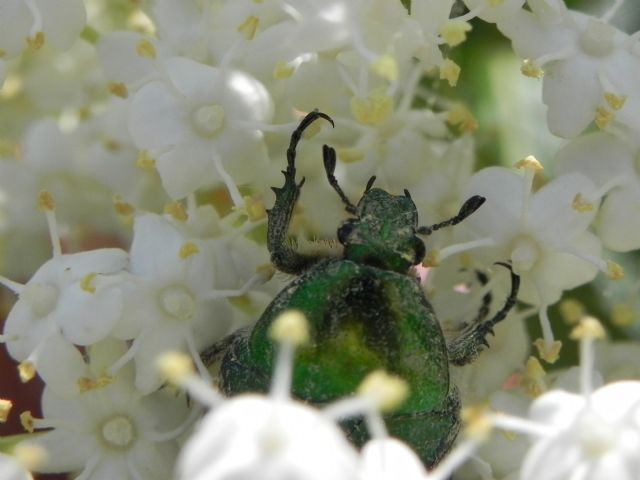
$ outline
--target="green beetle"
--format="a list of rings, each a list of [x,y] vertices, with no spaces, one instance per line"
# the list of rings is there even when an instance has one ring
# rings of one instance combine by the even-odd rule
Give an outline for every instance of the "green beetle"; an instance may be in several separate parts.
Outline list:
[[[310,324],[311,342],[297,350],[292,382],[292,395],[316,405],[322,405],[352,394],[365,376],[374,370],[384,369],[408,381],[410,396],[397,411],[384,417],[390,434],[404,440],[414,448],[427,467],[435,466],[450,448],[460,428],[460,399],[449,379],[449,363],[461,365],[472,361],[487,342],[485,337],[515,304],[520,278],[511,271],[512,287],[505,304],[491,319],[486,319],[488,309],[487,298],[477,318],[466,327],[455,340],[447,343],[435,314],[414,275],[409,275],[411,267],[420,263],[425,255],[425,247],[418,234],[427,235],[440,228],[457,224],[481,206],[485,199],[476,195],[465,202],[455,217],[435,225],[419,227],[417,210],[407,190],[399,197],[372,187],[375,177],[368,182],[363,196],[356,206],[349,201],[334,177],[336,158],[334,149],[324,144],[323,157],[327,178],[353,217],[342,223],[337,232],[338,240],[344,247],[343,258],[325,258],[300,254],[286,241],[289,223],[304,180],[296,183],[295,155],[297,145],[305,128],[318,118],[334,123],[326,114],[315,111],[307,115],[293,133],[287,153],[288,164],[283,188],[273,188],[276,196],[275,206],[268,212],[268,246],[274,266],[285,273],[300,275],[276,296],[251,331],[241,331],[226,340],[221,367],[221,388],[230,395],[251,391],[268,391],[276,352],[267,332],[275,318],[289,308],[304,312]],[[361,446],[368,438],[362,419],[344,421],[343,427],[353,442]],[[215,351],[203,354],[210,360]]]

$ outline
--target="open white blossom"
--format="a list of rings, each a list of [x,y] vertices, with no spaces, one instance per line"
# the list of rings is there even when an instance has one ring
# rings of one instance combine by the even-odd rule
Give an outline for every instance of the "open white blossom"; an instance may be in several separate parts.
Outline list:
[[[133,97],[129,121],[129,128],[138,148],[145,150],[154,161],[166,190],[172,198],[179,199],[191,194],[198,188],[222,181],[227,185],[236,204],[242,204],[235,184],[245,182],[254,170],[266,162],[264,145],[259,129],[261,125],[270,121],[272,113],[271,96],[260,82],[243,72],[208,66],[186,58],[176,57],[165,60],[166,78],[145,84]]]
[[[63,368],[73,367],[68,371],[60,371],[57,376],[49,378],[43,394],[42,403],[43,419],[32,419],[34,429],[54,428],[26,442],[30,445],[42,446],[48,454],[46,461],[37,471],[44,472],[64,472],[81,471],[81,478],[96,480],[111,478],[130,480],[151,477],[170,480],[173,462],[179,448],[175,438],[186,429],[184,423],[188,415],[186,399],[165,391],[143,396],[133,386],[132,368],[124,368],[114,377],[104,376],[105,369],[123,350],[124,345],[120,342],[108,341],[88,348],[90,363],[85,365],[80,354],[74,359],[67,357]],[[80,377],[73,377],[78,370],[83,371],[84,375]],[[72,390],[64,390],[74,383],[76,388]]]
[[[640,124],[637,113],[633,111],[638,102],[640,91],[636,80],[640,74],[640,61],[634,48],[634,38],[608,24],[608,18],[613,12],[599,19],[568,9],[563,0],[535,0],[527,2],[531,11],[520,10],[498,23],[499,28],[512,41],[515,52],[528,62],[531,76],[542,76],[536,69],[544,68],[543,91],[543,101],[548,107],[548,125],[553,134],[563,137],[573,137],[580,134],[593,120],[602,128],[607,128],[614,117],[635,127]],[[622,2],[616,2],[615,9]]]

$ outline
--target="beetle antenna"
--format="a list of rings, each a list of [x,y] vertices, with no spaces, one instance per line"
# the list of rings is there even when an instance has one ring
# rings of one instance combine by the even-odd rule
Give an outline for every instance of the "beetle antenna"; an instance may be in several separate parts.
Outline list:
[[[363,193],[367,193],[372,187],[376,179],[376,177],[374,174],[368,181],[365,188],[365,192]]]
[[[304,132],[316,119],[321,118],[327,120],[334,128],[335,126],[334,121],[327,114],[320,112],[316,109],[306,115],[291,135],[290,144],[286,153],[288,165],[288,169],[295,169],[296,148]]]
[[[435,231],[448,226],[456,225],[476,211],[486,200],[486,198],[478,195],[474,195],[464,202],[457,215],[445,221],[429,226],[422,226],[417,229],[417,233],[420,234],[429,235]]]
[[[346,207],[346,211],[352,214],[356,214],[356,208],[347,197],[339,185],[334,173],[336,165],[336,154],[335,149],[327,145],[323,145],[323,161],[327,177],[330,184],[338,194]]]

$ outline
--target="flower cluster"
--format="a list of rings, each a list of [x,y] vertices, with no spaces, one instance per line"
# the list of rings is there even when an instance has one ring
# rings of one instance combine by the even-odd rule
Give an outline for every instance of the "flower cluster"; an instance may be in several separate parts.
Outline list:
[[[599,16],[572,10],[561,0],[159,0],[148,2],[112,2],[104,0],[0,0],[0,283],[16,296],[0,335],[23,383],[38,377],[44,382],[41,416],[22,410],[19,417],[28,434],[0,440],[0,477],[23,479],[36,472],[78,472],[81,480],[107,478],[198,478],[446,478],[457,468],[456,478],[640,478],[636,452],[640,443],[638,382],[608,383],[640,375],[625,369],[634,346],[606,344],[595,370],[591,340],[603,336],[583,306],[567,298],[567,291],[594,284],[608,295],[625,275],[627,255],[640,249],[640,82],[639,39],[612,24],[621,0]],[[329,189],[321,159],[324,143],[337,150],[335,175],[346,198],[359,199],[370,178],[392,194],[409,191],[425,226],[453,217],[467,199],[480,194],[486,203],[458,226],[430,234],[424,261],[411,269],[450,339],[476,319],[496,311],[510,288],[504,264],[520,277],[519,306],[498,328],[476,364],[451,370],[465,406],[488,402],[494,413],[467,408],[468,429],[438,468],[428,473],[408,446],[388,436],[380,413],[387,384],[368,387],[319,411],[289,398],[290,368],[297,340],[276,335],[281,350],[270,395],[223,399],[210,384],[218,379],[205,352],[242,327],[251,327],[284,284],[269,261],[266,233],[272,186],[280,186],[290,136],[305,114],[317,108],[332,117],[335,128],[319,122],[307,129],[298,149],[298,179],[306,179],[288,231],[298,249],[331,250],[339,223],[346,218],[343,201]],[[540,86],[549,132],[566,140],[545,170],[533,155],[476,169],[476,139],[484,140],[477,120],[461,101],[465,52],[473,52],[473,27],[489,23],[509,41],[533,90]],[[545,372],[563,354],[555,320],[580,323],[574,336],[582,343],[581,368]],[[336,422],[353,415],[364,416],[372,440],[359,453],[349,444]],[[614,303],[610,323],[632,332],[637,309]],[[524,319],[538,316],[542,338],[529,339]],[[0,393],[0,421],[8,414],[12,391]],[[167,352],[180,352],[162,372],[156,366]],[[168,375],[175,363],[197,367]],[[492,426],[506,428],[506,435],[488,435]]]

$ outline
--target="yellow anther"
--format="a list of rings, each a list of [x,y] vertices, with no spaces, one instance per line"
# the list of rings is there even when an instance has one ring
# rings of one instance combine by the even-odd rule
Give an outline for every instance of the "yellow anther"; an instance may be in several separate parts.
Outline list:
[[[22,426],[27,432],[32,433],[34,432],[34,418],[31,412],[32,411],[26,410],[21,413],[19,417]]]
[[[515,432],[507,430],[502,430],[501,433],[504,437],[505,438],[510,441],[514,441],[518,436],[519,435]]]
[[[562,342],[557,340],[549,344],[542,338],[538,338],[532,343],[536,348],[538,352],[539,357],[546,361],[547,363],[552,364],[556,362],[559,357],[560,352],[562,347]]]
[[[447,114],[447,122],[451,125],[459,125],[460,132],[467,133],[472,133],[477,130],[478,126],[477,120],[464,104],[460,103],[455,103],[449,110]]]
[[[174,219],[181,222],[185,222],[188,218],[188,214],[185,207],[182,203],[175,201],[177,202],[171,202],[165,205],[163,210],[165,214],[169,215]]]
[[[86,121],[92,118],[92,112],[90,107],[88,106],[83,106],[78,109],[77,114],[79,120],[82,121]]]
[[[136,162],[136,167],[144,169],[155,169],[155,161],[149,154],[146,150],[140,150]]]
[[[535,172],[539,172],[544,169],[542,165],[533,155],[530,155],[525,158],[520,160],[514,164],[514,167],[520,169],[529,169]]]
[[[544,75],[544,71],[536,64],[534,60],[529,59],[525,59],[522,63],[521,68],[521,73],[526,76],[532,78],[541,79]]]
[[[525,365],[525,372],[522,381],[526,394],[533,397],[536,397],[546,391],[546,385],[544,381],[546,374],[544,369],[537,358],[530,356]]]
[[[128,98],[129,93],[127,88],[125,84],[120,82],[110,82],[107,86],[109,93],[113,95],[124,99]]]
[[[430,267],[434,267],[439,265],[439,259],[440,251],[437,249],[431,249],[426,255],[422,263],[423,267],[427,268]]]
[[[611,314],[610,316],[612,324],[619,327],[628,327],[636,323],[636,318],[635,311],[630,305],[624,304],[615,304],[612,308]]]
[[[260,275],[260,276],[264,281],[268,281],[269,280],[275,275],[276,271],[272,264],[270,263],[265,263],[267,264],[262,264],[257,267],[256,268],[256,273]]]
[[[254,15],[247,17],[247,19],[237,27],[237,31],[243,35],[246,40],[254,40],[259,24],[260,19]]]
[[[393,99],[384,93],[382,89],[376,89],[369,94],[366,98],[355,96],[352,97],[350,102],[351,112],[354,118],[362,124],[371,125],[377,125],[385,121],[393,113]]]
[[[295,71],[295,69],[292,65],[287,62],[283,61],[276,62],[273,72],[273,78],[278,80],[281,79],[285,79],[291,77]]]
[[[250,197],[245,197],[245,210],[248,216],[251,221],[257,221],[262,219],[266,217],[266,209],[264,204],[262,200],[258,199],[254,199]]]
[[[154,59],[156,58],[157,54],[155,46],[149,40],[143,39],[138,42],[136,47],[136,51],[137,55],[143,58]]]
[[[112,199],[115,211],[118,215],[123,216],[132,216],[135,212],[135,207],[129,203],[124,201],[120,196],[114,195],[113,199]]]
[[[84,393],[88,391],[93,390],[95,387],[95,382],[93,379],[86,377],[80,377],[76,382],[80,393]]]
[[[604,107],[598,107],[596,110],[595,122],[598,127],[602,130],[606,129],[611,123],[614,119],[614,113],[608,110]]]
[[[390,82],[394,82],[397,80],[399,72],[398,71],[398,65],[396,59],[392,56],[388,54],[385,54],[378,57],[371,65],[371,69],[378,75],[386,80]]]
[[[577,193],[574,197],[572,203],[572,208],[576,211],[582,213],[589,212],[593,211],[595,207],[593,203],[589,202],[583,197],[581,193]]]
[[[613,110],[617,110],[621,109],[624,105],[627,99],[627,95],[620,95],[610,92],[605,92],[604,97],[607,103]]]
[[[479,404],[463,408],[461,412],[461,419],[465,425],[464,429],[464,433],[466,437],[480,442],[486,440],[489,436],[493,427],[490,417],[487,415],[488,411],[488,406],[485,404]]]
[[[0,399],[0,423],[5,423],[7,420],[11,410],[13,404],[10,400],[6,399]]]
[[[35,33],[35,36],[31,37],[27,37],[26,40],[28,47],[32,49],[33,50],[38,50],[44,45],[45,39],[44,33],[42,31]]]
[[[179,251],[179,257],[183,260],[196,254],[200,251],[198,246],[195,243],[191,242],[185,242],[181,247]]]
[[[294,346],[299,346],[308,342],[310,337],[308,321],[305,316],[301,311],[292,309],[293,310],[286,310],[277,317],[272,324],[269,330],[269,334],[270,338],[278,342],[284,343],[288,343]]]
[[[102,144],[105,149],[111,152],[117,152],[121,150],[122,149],[122,145],[116,140],[112,138],[106,138],[102,140]]]
[[[453,61],[449,59],[445,59],[440,66],[440,74],[439,72],[440,79],[447,80],[447,81],[451,87],[456,86],[458,81],[461,70],[460,66]]]
[[[391,375],[382,370],[377,370],[367,375],[357,389],[357,394],[372,398],[380,411],[387,412],[396,409],[405,401],[409,394],[409,387],[407,382],[398,376]]]
[[[592,316],[583,316],[581,319],[579,324],[571,331],[569,336],[572,340],[593,339],[603,339],[606,337],[606,333],[600,321],[596,318]]]
[[[179,352],[168,352],[159,356],[156,361],[156,366],[162,377],[168,380],[172,384],[177,385],[190,376],[194,375],[194,369],[192,360],[189,355]]]
[[[585,315],[585,309],[582,303],[574,299],[568,298],[559,303],[559,312],[563,319],[566,324],[570,325],[574,325],[578,323],[581,318]]]
[[[336,151],[339,160],[345,163],[354,163],[359,161],[363,159],[366,153],[363,149],[357,148],[338,148]]]
[[[625,274],[623,267],[617,263],[611,260],[607,261],[607,277],[612,280],[618,280],[623,279]]]
[[[84,393],[92,390],[102,388],[113,383],[114,380],[113,377],[106,374],[104,374],[95,379],[87,377],[82,377],[77,380],[77,383],[80,393]]]
[[[446,43],[453,47],[457,46],[465,41],[467,37],[467,34],[472,28],[471,24],[465,21],[449,20],[440,27],[439,32],[440,35]]]
[[[92,294],[96,292],[95,280],[97,277],[97,273],[89,273],[80,280],[80,288],[84,291]]]
[[[38,209],[44,212],[49,211],[53,211],[55,208],[55,202],[53,197],[47,190],[43,190],[39,192],[37,201]]]
[[[505,0],[488,0],[488,4],[492,7],[497,7],[503,4]]]
[[[21,382],[25,383],[29,381],[35,377],[36,373],[35,365],[30,360],[25,360],[18,365],[18,371]]]

